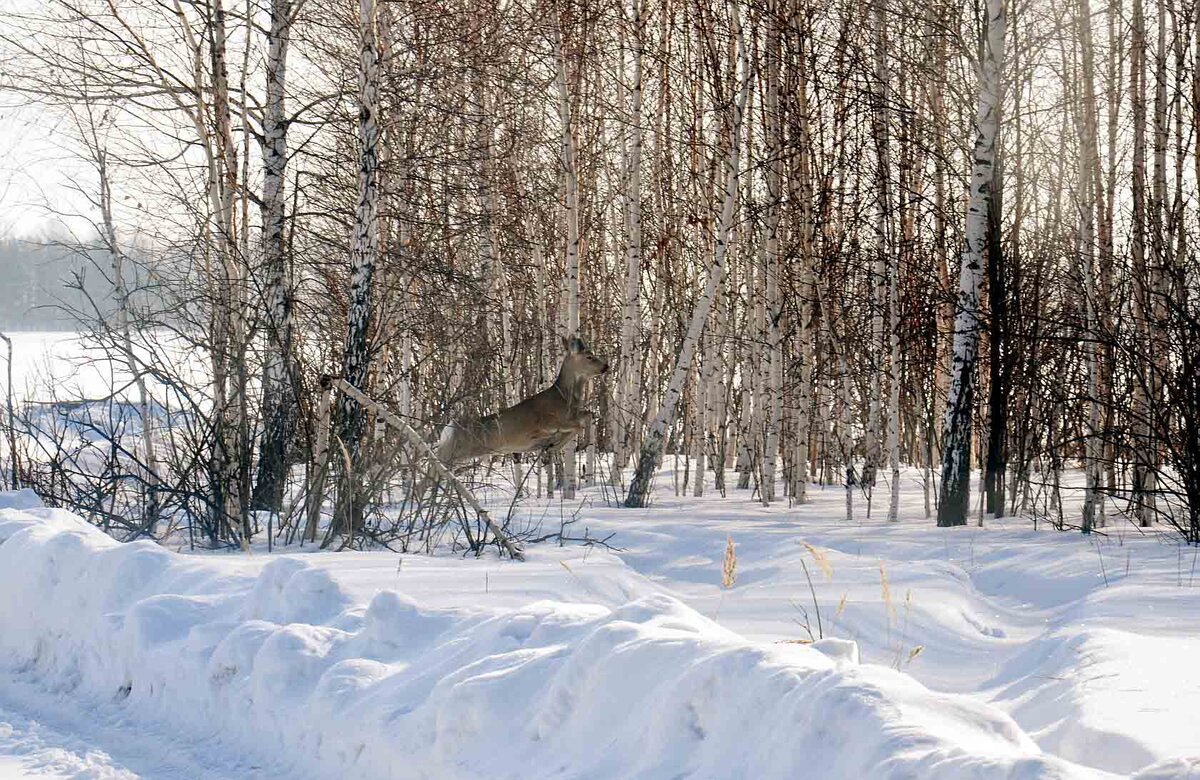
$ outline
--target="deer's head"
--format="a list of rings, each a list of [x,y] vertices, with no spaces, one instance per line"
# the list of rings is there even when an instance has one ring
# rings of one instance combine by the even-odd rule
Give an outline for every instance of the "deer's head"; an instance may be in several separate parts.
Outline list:
[[[592,378],[606,373],[610,369],[607,361],[595,355],[588,347],[583,340],[577,337],[572,337],[564,340],[564,346],[567,352],[560,370],[559,378],[564,384],[571,385],[581,384]]]

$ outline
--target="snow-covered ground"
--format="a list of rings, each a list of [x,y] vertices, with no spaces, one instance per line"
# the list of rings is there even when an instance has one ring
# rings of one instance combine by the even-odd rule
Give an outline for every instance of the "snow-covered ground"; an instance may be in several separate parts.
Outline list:
[[[585,489],[583,501],[530,510],[578,513],[593,536],[614,532],[615,551],[577,546],[532,548],[527,562],[367,553],[175,554],[147,542],[120,546],[64,512],[35,508],[25,496],[1,500],[0,549],[0,709],[23,713],[0,746],[0,776],[15,761],[32,766],[28,720],[74,735],[70,712],[95,713],[102,727],[79,743],[43,737],[44,745],[80,756],[110,754],[113,764],[80,777],[179,778],[186,770],[156,767],[122,732],[164,734],[173,755],[221,756],[210,776],[338,778],[867,778],[1200,777],[1200,570],[1196,552],[1167,535],[1111,526],[1106,537],[1032,530],[1028,521],[1000,520],[981,528],[936,529],[923,515],[916,475],[904,475],[902,522],[844,521],[844,491],[814,488],[806,506],[761,508],[745,492],[676,499],[664,471],[652,509],[608,508],[599,489]],[[737,582],[722,588],[722,560],[729,537],[737,547]]]
[[[17,400],[50,400],[51,388],[57,398],[65,399],[98,397],[108,392],[109,388],[125,384],[124,377],[111,377],[112,364],[100,359],[101,355],[81,340],[80,334],[68,332],[40,331],[7,333],[12,341],[12,390]],[[0,342],[0,364],[7,375],[7,354],[5,345]]]

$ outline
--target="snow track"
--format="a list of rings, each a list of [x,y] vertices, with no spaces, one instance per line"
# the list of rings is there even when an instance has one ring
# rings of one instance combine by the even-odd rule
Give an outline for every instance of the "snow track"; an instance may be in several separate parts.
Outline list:
[[[47,690],[40,679],[28,673],[5,671],[0,673],[0,780],[243,780],[247,778],[303,780],[304,775],[293,772],[279,774],[262,765],[241,760],[210,736],[192,735],[185,737],[162,729],[159,725],[132,718],[127,709],[114,702],[81,701],[77,694]]]

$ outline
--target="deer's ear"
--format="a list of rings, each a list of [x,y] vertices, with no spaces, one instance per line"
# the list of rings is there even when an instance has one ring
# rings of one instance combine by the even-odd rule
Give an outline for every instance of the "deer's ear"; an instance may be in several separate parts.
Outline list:
[[[586,352],[586,344],[577,336],[571,338],[569,344],[569,351],[576,354]]]
[[[571,347],[571,339],[566,336],[561,337],[562,344],[562,348],[566,351],[570,351]]]

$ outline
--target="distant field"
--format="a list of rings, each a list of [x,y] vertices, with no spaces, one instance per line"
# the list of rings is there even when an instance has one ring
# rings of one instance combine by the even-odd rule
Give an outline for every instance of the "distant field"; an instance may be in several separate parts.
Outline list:
[[[122,364],[110,360],[103,350],[87,340],[85,334],[68,331],[38,331],[20,332],[8,331],[6,335],[13,341],[12,370],[12,388],[15,401],[76,400],[104,397],[117,387],[122,395],[129,395],[127,388],[133,378]],[[0,343],[0,383],[0,388],[7,389],[7,356],[4,343]],[[174,350],[182,361],[184,352],[164,341],[155,347],[161,352]],[[156,395],[153,385],[149,392]]]
[[[100,395],[111,387],[112,367],[101,355],[89,349],[81,342],[78,333],[57,331],[53,332],[10,332],[6,334],[13,341],[12,368],[12,385],[16,400],[38,400],[49,397],[52,387],[55,394],[62,397],[72,394]]]

